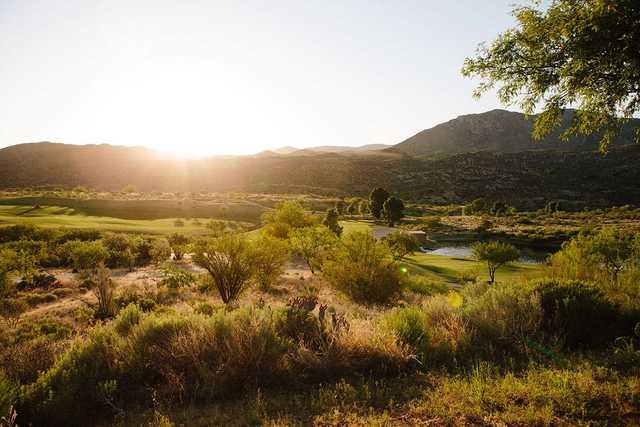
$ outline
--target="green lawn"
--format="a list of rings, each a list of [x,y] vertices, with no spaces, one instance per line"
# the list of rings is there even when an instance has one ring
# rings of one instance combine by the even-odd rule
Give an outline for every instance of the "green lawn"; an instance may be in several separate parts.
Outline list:
[[[81,213],[72,208],[61,206],[43,206],[39,208],[28,206],[2,205],[0,209],[0,225],[29,224],[44,227],[60,227],[94,229],[106,231],[131,232],[149,234],[169,234],[175,232],[193,235],[208,233],[205,225],[208,219],[199,217],[200,225],[194,224],[194,219],[184,220],[184,226],[176,226],[174,223],[177,218],[152,219],[126,219],[103,216],[92,216]]]
[[[469,258],[451,257],[438,255],[422,254],[415,254],[415,255],[405,258],[402,263],[410,273],[421,275],[438,280],[443,280],[449,282],[457,282],[462,272],[477,269],[480,274],[480,278],[484,280],[488,280],[487,265]],[[509,265],[501,267],[496,274],[496,281],[507,281],[524,279],[538,275],[542,270],[544,266],[537,264],[514,263]]]

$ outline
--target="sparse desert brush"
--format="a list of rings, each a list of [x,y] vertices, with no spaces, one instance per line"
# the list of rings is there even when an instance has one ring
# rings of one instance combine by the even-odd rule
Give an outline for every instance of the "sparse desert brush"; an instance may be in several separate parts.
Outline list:
[[[429,333],[427,329],[427,317],[424,311],[416,307],[408,307],[394,309],[387,313],[382,320],[383,326],[396,336],[401,343],[409,346],[413,349],[419,352],[424,352],[428,346],[429,340]]]
[[[511,373],[501,374],[497,367],[486,363],[477,365],[468,375],[444,376],[437,379],[435,387],[431,388],[411,412],[416,417],[427,416],[431,419],[436,418],[444,425],[472,425],[488,423],[494,425],[637,425],[638,418],[633,408],[637,408],[638,378],[621,376],[613,371],[600,368],[584,362],[577,362],[573,369],[531,366],[519,375]]]
[[[476,299],[469,301],[465,307],[465,315],[474,329],[474,341],[479,350],[483,348],[493,357],[500,358],[500,354],[517,354],[525,350],[529,339],[538,337],[543,317],[543,312],[540,302],[540,297],[532,290],[532,286],[527,286],[523,284],[500,284],[493,286],[486,292]]]
[[[117,318],[113,321],[113,328],[121,335],[127,335],[133,327],[139,324],[143,314],[143,310],[139,306],[135,304],[130,304],[120,311]]]
[[[40,373],[45,371],[51,367],[56,359],[64,350],[68,344],[68,340],[51,336],[40,336],[33,338],[20,340],[8,345],[0,351],[0,366],[2,366],[7,376],[20,383],[25,384],[35,381]]]

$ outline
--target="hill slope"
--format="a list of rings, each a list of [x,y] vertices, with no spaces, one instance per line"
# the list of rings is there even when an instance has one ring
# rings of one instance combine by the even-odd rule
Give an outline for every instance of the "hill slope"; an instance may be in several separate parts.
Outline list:
[[[459,154],[442,158],[422,158],[387,152],[363,155],[328,153],[213,158],[197,160],[176,160],[165,158],[147,149],[105,146],[80,146],[45,143],[17,145],[0,150],[0,188],[56,186],[67,188],[82,185],[102,190],[119,190],[129,183],[144,191],[223,191],[307,193],[338,195],[367,195],[373,186],[384,186],[407,199],[438,203],[464,202],[480,197],[507,201],[517,206],[538,207],[550,200],[562,200],[577,207],[630,204],[640,204],[640,168],[640,146],[614,148],[606,157],[594,152],[531,151],[516,153],[500,153],[482,152]]]
[[[576,137],[566,142],[560,140],[559,136],[562,130],[567,128],[574,114],[573,110],[565,113],[562,127],[543,140],[535,141],[532,137],[533,117],[527,117],[523,114],[504,110],[494,110],[483,113],[464,115],[421,132],[394,146],[391,150],[411,155],[446,155],[482,151],[488,151],[502,153],[508,153],[532,150],[593,151],[598,149],[598,136]],[[615,144],[617,146],[630,144],[633,140],[633,129],[640,127],[640,120],[636,119],[626,124]]]

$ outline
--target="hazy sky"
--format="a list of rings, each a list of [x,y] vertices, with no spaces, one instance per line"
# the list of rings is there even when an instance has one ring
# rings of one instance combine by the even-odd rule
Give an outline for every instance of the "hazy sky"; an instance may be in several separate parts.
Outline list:
[[[210,154],[245,154],[282,146],[357,145],[372,143],[397,143],[421,130],[460,115],[501,107],[493,95],[475,101],[471,95],[475,83],[460,76],[461,65],[481,41],[489,41],[515,22],[509,13],[514,0],[389,0],[385,1],[325,0],[214,1],[178,0],[0,0],[0,146],[45,140],[78,144],[97,143],[146,146],[179,153]]]

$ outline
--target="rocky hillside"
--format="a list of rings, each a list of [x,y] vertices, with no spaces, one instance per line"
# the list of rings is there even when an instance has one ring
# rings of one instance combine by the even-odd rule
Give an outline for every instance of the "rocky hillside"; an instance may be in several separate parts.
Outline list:
[[[483,113],[464,115],[421,132],[394,146],[392,150],[410,155],[448,155],[481,151],[488,151],[500,153],[509,153],[533,150],[591,151],[598,150],[598,136],[580,137],[575,137],[566,142],[559,139],[560,133],[569,126],[570,121],[575,113],[571,110],[565,113],[562,127],[543,140],[537,141],[532,138],[532,130],[534,117],[528,117],[520,113],[503,110],[494,110]],[[633,120],[626,125],[614,145],[618,146],[632,144],[634,130],[640,126],[640,120]]]

